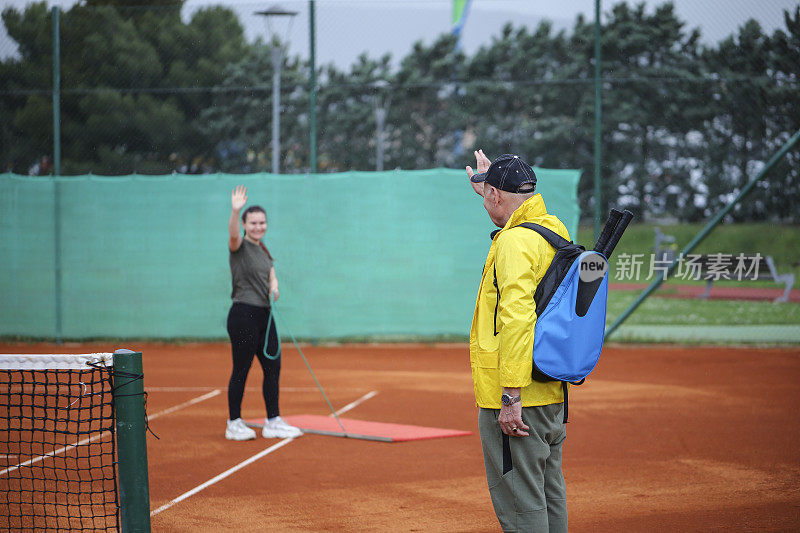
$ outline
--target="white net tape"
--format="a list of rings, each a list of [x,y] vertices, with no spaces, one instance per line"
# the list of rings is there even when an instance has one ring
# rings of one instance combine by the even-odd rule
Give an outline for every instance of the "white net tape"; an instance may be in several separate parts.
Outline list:
[[[0,370],[65,370],[69,369],[76,370],[88,369],[91,365],[98,364],[109,367],[113,366],[113,353],[93,353],[91,354],[0,354]]]

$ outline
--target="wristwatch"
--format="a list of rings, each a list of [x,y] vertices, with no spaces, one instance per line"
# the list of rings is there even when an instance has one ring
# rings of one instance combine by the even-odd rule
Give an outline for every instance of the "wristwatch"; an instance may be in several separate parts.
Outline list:
[[[501,400],[502,404],[507,406],[515,403],[521,401],[521,396],[512,397],[509,394],[503,393],[501,397]]]

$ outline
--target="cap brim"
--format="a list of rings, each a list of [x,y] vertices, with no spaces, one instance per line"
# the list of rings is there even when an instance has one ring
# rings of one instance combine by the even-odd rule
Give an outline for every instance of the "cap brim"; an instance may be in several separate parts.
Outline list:
[[[471,182],[476,183],[484,182],[486,180],[487,174],[486,172],[482,173],[475,174],[470,178]]]

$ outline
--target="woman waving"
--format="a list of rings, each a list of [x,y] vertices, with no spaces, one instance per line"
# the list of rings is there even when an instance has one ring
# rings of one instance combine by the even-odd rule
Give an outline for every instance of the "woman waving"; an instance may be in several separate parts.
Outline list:
[[[254,205],[241,212],[247,201],[247,189],[243,186],[237,186],[231,193],[231,213],[229,221],[229,259],[232,281],[232,306],[227,317],[227,329],[231,342],[233,366],[228,389],[229,416],[225,436],[229,440],[247,440],[256,438],[256,432],[245,425],[241,417],[241,406],[247,376],[254,357],[257,357],[263,372],[262,392],[266,407],[267,416],[262,434],[266,438],[281,438],[298,437],[303,433],[297,428],[289,425],[280,417],[279,404],[279,380],[281,365],[280,345],[274,319],[270,311],[271,301],[279,298],[278,285],[272,256],[262,241],[267,229],[266,211],[261,207]],[[240,233],[240,218],[245,233]]]

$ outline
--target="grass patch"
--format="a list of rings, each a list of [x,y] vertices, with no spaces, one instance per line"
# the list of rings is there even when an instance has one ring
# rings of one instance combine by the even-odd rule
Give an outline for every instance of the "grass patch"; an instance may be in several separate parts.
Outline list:
[[[623,324],[630,325],[681,325],[694,326],[717,325],[740,325],[744,326],[763,325],[800,325],[800,303],[784,303],[776,304],[766,301],[711,300],[695,299],[685,299],[650,297],[644,301]],[[610,291],[608,300],[607,321],[608,325],[614,322],[634,301],[639,296],[639,292],[630,292]]]

